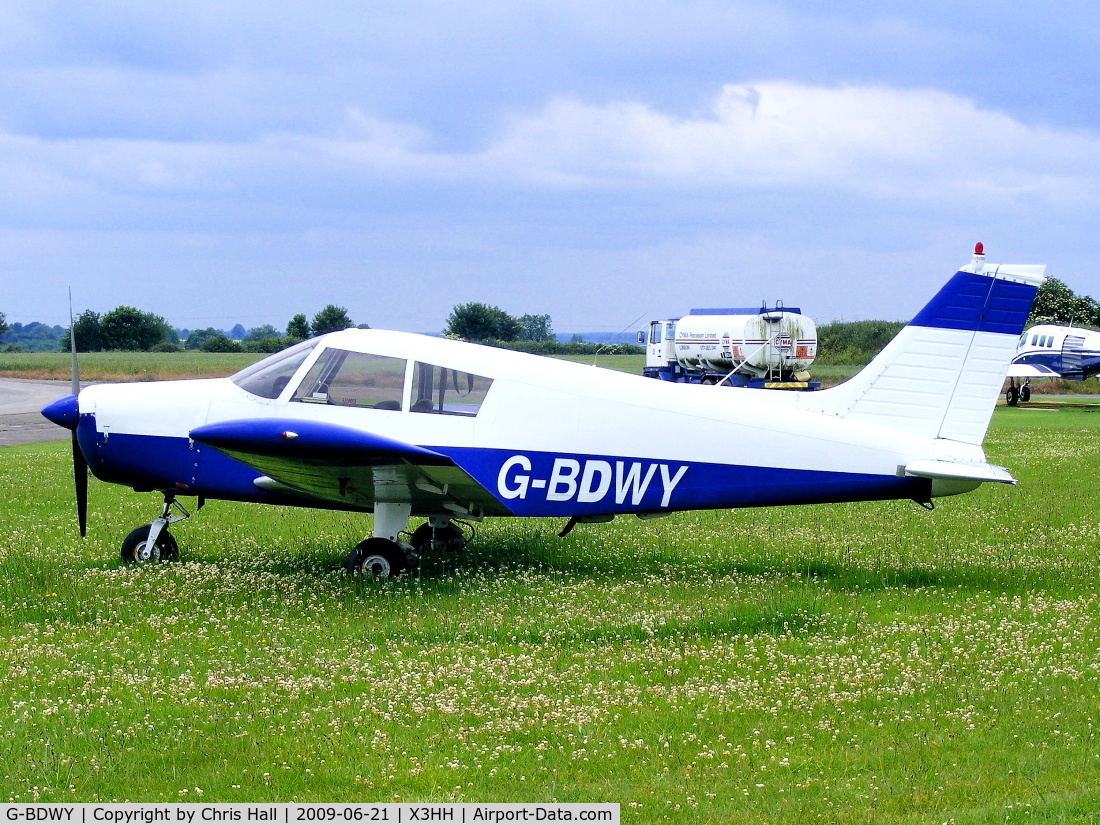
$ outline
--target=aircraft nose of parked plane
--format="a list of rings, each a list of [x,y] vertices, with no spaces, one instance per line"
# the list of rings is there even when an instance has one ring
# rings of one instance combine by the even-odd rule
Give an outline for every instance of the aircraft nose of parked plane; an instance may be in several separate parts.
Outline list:
[[[79,421],[79,405],[77,396],[69,394],[53,402],[43,409],[41,413],[45,418],[58,425],[75,431]]]

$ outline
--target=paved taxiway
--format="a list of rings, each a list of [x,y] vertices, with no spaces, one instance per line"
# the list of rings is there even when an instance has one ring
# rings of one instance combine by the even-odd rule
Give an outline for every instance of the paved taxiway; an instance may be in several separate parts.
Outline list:
[[[0,378],[0,447],[44,441],[67,440],[72,434],[67,430],[51,423],[41,416],[40,409],[71,391],[69,381]]]

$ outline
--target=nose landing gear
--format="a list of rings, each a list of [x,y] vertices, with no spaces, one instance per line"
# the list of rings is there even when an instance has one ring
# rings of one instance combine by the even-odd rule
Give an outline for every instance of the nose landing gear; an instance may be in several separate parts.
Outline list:
[[[160,516],[150,524],[141,526],[130,532],[124,540],[121,547],[121,558],[124,563],[144,563],[177,560],[179,555],[178,545],[167,529],[168,525],[187,518],[191,515],[176,499],[174,494],[166,492]],[[179,512],[173,514],[173,509]]]

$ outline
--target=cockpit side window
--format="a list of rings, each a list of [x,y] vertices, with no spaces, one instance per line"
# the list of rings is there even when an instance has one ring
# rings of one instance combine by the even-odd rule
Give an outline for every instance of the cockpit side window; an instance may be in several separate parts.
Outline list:
[[[467,416],[475,416],[483,403],[492,383],[491,378],[424,363],[415,362],[413,372],[411,412],[417,412]]]
[[[405,359],[333,349],[328,349],[313,365],[294,394],[293,401],[396,411],[401,409],[406,363]]]
[[[275,399],[280,395],[296,372],[318,343],[318,339],[310,339],[265,358],[231,376],[233,383],[250,393],[264,398]]]

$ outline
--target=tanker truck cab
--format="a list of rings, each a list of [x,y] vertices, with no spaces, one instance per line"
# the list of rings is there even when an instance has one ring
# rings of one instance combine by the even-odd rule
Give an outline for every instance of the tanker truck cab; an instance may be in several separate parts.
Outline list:
[[[682,375],[682,371],[677,361],[675,350],[675,338],[676,322],[680,319],[652,320],[649,326],[648,335],[644,329],[638,333],[639,344],[646,345],[646,361],[644,374],[650,377],[659,377],[665,380],[680,380],[674,377],[664,378],[664,372],[672,376]],[[651,371],[664,371],[659,375],[655,374],[651,375]]]
[[[816,389],[820,384],[809,381],[808,368],[816,356],[817,340],[815,323],[797,308],[788,308],[778,301],[774,307],[703,309],[692,309],[688,315],[680,318],[650,321],[649,330],[639,331],[639,343],[646,343],[645,376],[665,381],[770,389]]]

